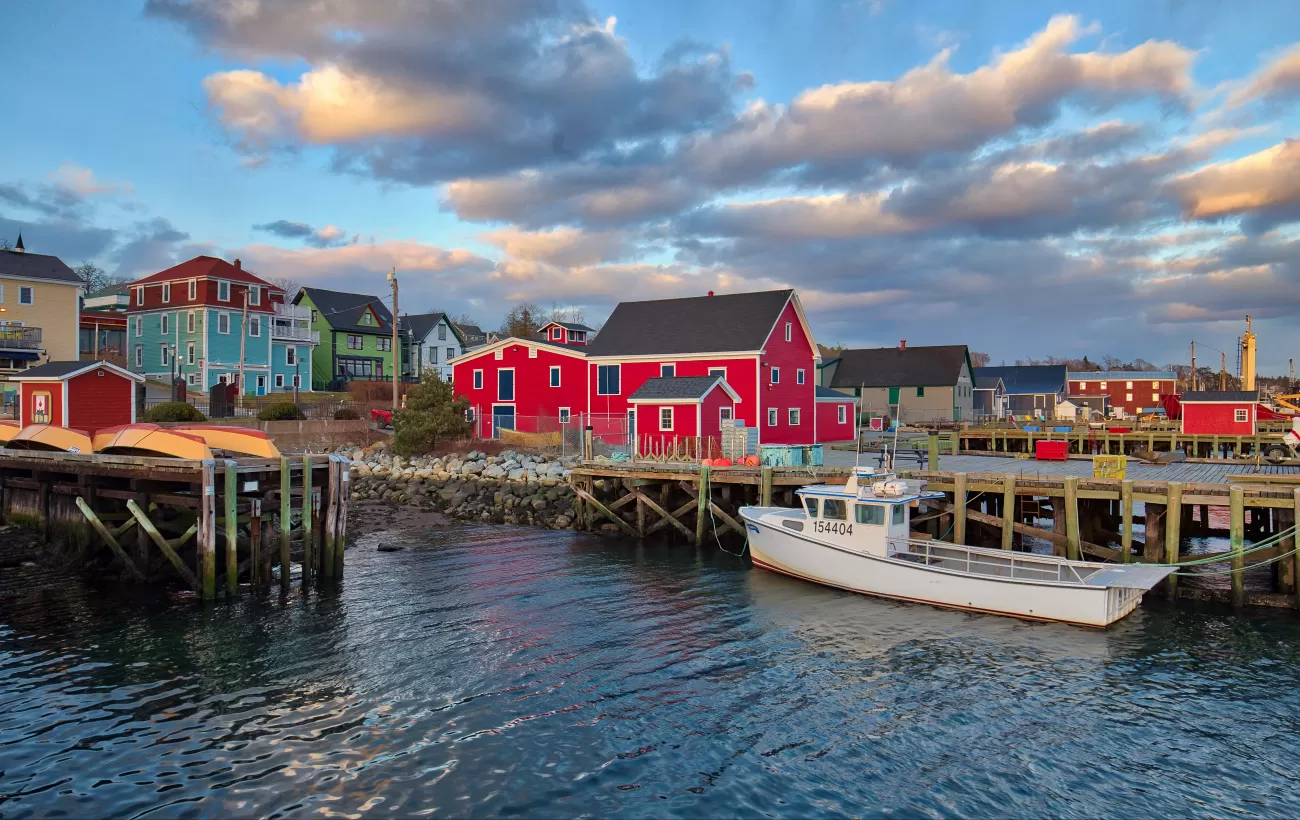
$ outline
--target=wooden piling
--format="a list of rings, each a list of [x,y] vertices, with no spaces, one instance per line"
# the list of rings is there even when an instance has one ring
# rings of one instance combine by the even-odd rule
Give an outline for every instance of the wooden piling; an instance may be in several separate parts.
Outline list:
[[[1132,561],[1133,526],[1133,480],[1126,479],[1121,482],[1121,520],[1120,525],[1121,547],[1120,559],[1122,563],[1128,563]]]
[[[215,465],[212,459],[203,459],[201,469],[200,494],[197,547],[199,555],[201,591],[203,600],[215,599],[216,581],[215,575],[216,565],[216,546]]]
[[[138,531],[154,543],[191,588],[197,590],[200,586],[198,579],[191,570],[187,567],[171,545],[156,528],[146,514],[134,500],[128,499],[126,505],[128,510],[137,522]]]
[[[302,526],[303,559],[302,564],[302,586],[308,587],[314,574],[313,521],[315,513],[313,491],[312,461],[310,454],[303,454],[303,475]]]
[[[282,456],[280,471],[280,585],[283,590],[288,590],[291,580],[291,561],[290,552],[292,513],[291,478],[289,457]]]
[[[928,437],[928,470],[933,471],[937,471],[940,469],[939,464],[939,439],[937,433],[931,432]]]
[[[139,580],[145,580],[145,576],[128,557],[118,541],[106,527],[82,497],[78,496],[75,501],[76,505],[91,525],[129,572]]]
[[[695,535],[697,544],[703,544],[706,517],[709,511],[711,491],[709,486],[710,476],[710,467],[706,465],[701,465],[697,488],[698,489],[696,527]]]
[[[1180,532],[1182,517],[1182,483],[1173,482],[1168,485],[1168,501],[1164,532],[1165,539],[1164,552],[1164,563],[1173,564],[1178,562],[1180,555]],[[1167,597],[1171,600],[1176,599],[1178,578],[1176,574],[1170,574],[1166,580]]]
[[[334,569],[335,527],[336,529],[339,464],[339,456],[330,455],[328,465],[328,476],[327,480],[328,496],[326,502],[321,537],[322,563],[321,570],[323,578],[334,578]]]
[[[1300,487],[1293,489],[1293,506],[1292,525],[1297,528],[1289,539],[1289,547],[1282,549],[1284,553],[1288,548],[1293,550],[1300,546]],[[1300,608],[1300,550],[1292,555],[1293,569],[1293,578],[1297,607]]]
[[[251,581],[254,591],[258,590],[269,578],[262,572],[261,565],[262,527],[262,500],[259,496],[251,499],[250,522],[250,571]]]
[[[966,545],[966,525],[967,521],[966,508],[967,502],[966,473],[954,473],[954,498],[953,505],[954,511],[953,534],[953,543]]]
[[[1001,549],[1006,550],[1012,550],[1015,519],[1015,490],[1016,478],[1015,474],[1006,474],[1003,479],[1004,483],[1002,501],[1002,519],[1003,523],[1001,537]]]
[[[224,505],[226,552],[226,581],[228,595],[236,595],[238,588],[238,571],[239,565],[237,549],[238,537],[238,484],[237,461],[228,459],[224,463],[225,482],[224,491]]]
[[[340,461],[339,503],[336,509],[337,518],[336,529],[335,556],[335,578],[342,578],[344,571],[348,501],[350,497],[350,462]]]
[[[1231,579],[1231,600],[1235,607],[1243,606],[1245,601],[1244,578],[1244,491],[1241,485],[1231,485],[1230,490],[1230,523]]]
[[[1071,560],[1081,560],[1081,545],[1080,522],[1078,503],[1078,476],[1067,476],[1064,481],[1065,496],[1064,501],[1064,511],[1066,523],[1067,553],[1067,558]]]
[[[772,506],[773,476],[773,467],[769,466],[762,466],[760,476],[760,506],[767,507]]]

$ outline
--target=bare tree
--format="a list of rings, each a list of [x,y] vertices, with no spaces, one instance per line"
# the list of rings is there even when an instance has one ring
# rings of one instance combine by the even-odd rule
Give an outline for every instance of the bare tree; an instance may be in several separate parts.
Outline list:
[[[972,365],[977,368],[980,368],[989,366],[990,360],[990,355],[984,352],[970,351],[969,353]]]
[[[442,310],[435,306],[428,309],[424,312],[430,314],[442,313],[446,315],[449,321],[458,325],[470,325],[477,326],[477,321],[465,311],[458,314],[454,314],[449,311]]]
[[[506,316],[500,330],[500,335],[526,338],[535,335],[544,325],[549,320],[547,314],[535,304],[530,302],[522,302],[515,305]]]
[[[284,292],[287,301],[291,301],[301,288],[301,285],[297,281],[287,277],[274,277],[267,280],[274,286]]]
[[[111,276],[103,269],[88,261],[83,261],[82,264],[72,270],[85,282],[87,293],[94,293],[117,286],[127,284],[133,280],[123,277]]]

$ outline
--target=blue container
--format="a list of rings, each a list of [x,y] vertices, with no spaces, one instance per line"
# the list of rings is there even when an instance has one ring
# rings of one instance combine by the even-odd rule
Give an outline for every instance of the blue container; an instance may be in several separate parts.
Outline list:
[[[780,445],[761,445],[760,450],[760,459],[763,466],[781,467],[802,466],[803,462],[803,448],[798,446]]]
[[[1023,428],[1024,431],[1029,432],[1040,432],[1040,425],[1025,425]]]
[[[1074,429],[1070,426],[1057,426],[1053,428],[1053,432],[1064,433],[1069,433]]]
[[[824,465],[824,460],[823,445],[819,444],[802,446],[803,466],[820,467]]]

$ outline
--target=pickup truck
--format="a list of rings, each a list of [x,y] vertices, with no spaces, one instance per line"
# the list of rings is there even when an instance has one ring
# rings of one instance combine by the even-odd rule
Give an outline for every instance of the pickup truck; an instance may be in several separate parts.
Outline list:
[[[371,421],[378,426],[392,428],[393,411],[377,408],[371,410]]]

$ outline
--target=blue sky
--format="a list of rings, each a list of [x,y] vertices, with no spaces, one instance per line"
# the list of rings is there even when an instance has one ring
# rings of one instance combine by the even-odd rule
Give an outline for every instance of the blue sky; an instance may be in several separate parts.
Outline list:
[[[1281,373],[1300,350],[1300,164],[1300,44],[1288,3],[1105,2],[1053,8],[1037,3],[904,3],[893,0],[723,3],[502,0],[493,3],[379,4],[357,0],[57,3],[18,1],[6,5],[6,150],[0,153],[0,235],[76,263],[87,258],[122,276],[145,276],[200,252],[237,258],[267,278],[380,294],[388,267],[397,266],[407,307],[465,312],[492,327],[516,300],[580,307],[598,323],[619,300],[791,286],[799,289],[821,342],[857,345],[966,343],[1000,361],[1057,354],[1183,361],[1189,341],[1227,350],[1253,314],[1265,372]]]

